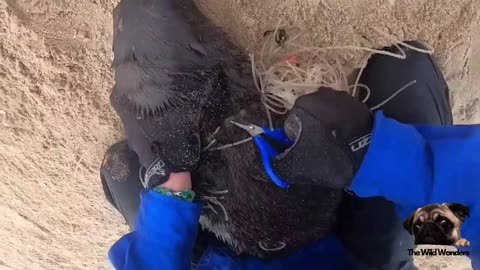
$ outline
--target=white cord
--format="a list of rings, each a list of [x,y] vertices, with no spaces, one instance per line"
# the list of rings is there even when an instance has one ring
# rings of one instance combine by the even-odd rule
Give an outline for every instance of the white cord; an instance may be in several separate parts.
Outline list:
[[[250,137],[245,139],[244,139],[233,143],[217,147],[213,148],[207,151],[214,151],[226,149],[235,146],[248,142],[252,140],[252,137]]]
[[[416,83],[416,80],[413,80],[401,88],[399,89],[389,97],[385,100],[378,104],[370,108],[372,111],[377,109],[389,102],[391,100],[403,91],[412,85]]]
[[[263,250],[268,252],[272,252],[281,250],[286,247],[286,244],[283,242],[279,242],[280,246],[278,247],[273,248],[269,248],[265,247],[261,241],[259,243],[258,241],[258,246]]]

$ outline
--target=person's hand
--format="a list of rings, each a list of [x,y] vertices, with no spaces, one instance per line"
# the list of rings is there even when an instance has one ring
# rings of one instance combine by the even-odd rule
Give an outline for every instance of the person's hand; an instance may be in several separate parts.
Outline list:
[[[329,188],[341,189],[350,185],[367,151],[373,124],[373,117],[371,112],[365,105],[346,93],[326,88],[320,88],[317,92],[298,98],[285,123],[285,131],[288,137],[295,141],[294,145],[276,158],[273,163],[275,169],[281,178],[291,184],[317,185]]]
[[[198,130],[201,106],[194,106],[190,103],[185,103],[185,105],[167,110],[162,114],[157,116],[141,116],[126,110],[120,106],[115,106],[124,126],[126,132],[128,143],[130,148],[137,153],[142,168],[139,175],[145,188],[151,188],[163,184],[168,180],[171,173],[185,172],[194,170],[200,158],[200,141]],[[112,104],[117,105],[113,99]]]
[[[189,172],[181,172],[179,173],[171,173],[168,179],[165,183],[164,183],[159,186],[170,190],[171,190],[175,192],[179,192],[193,189],[192,188],[191,175]]]

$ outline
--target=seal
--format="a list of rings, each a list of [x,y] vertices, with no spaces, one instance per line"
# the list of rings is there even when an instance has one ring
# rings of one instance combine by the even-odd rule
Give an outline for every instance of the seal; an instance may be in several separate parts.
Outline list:
[[[170,158],[169,163],[180,164],[192,172],[193,188],[205,206],[200,222],[204,230],[212,233],[239,254],[243,253],[263,257],[273,257],[288,253],[315,242],[329,234],[334,226],[343,190],[303,185],[282,189],[271,182],[263,169],[260,154],[252,142],[217,150],[207,149],[214,139],[217,145],[225,145],[248,138],[248,134],[240,131],[230,121],[254,123],[260,126],[268,126],[268,121],[265,109],[261,101],[261,93],[256,90],[248,57],[229,41],[225,32],[211,23],[199,10],[191,0],[122,0],[114,12],[113,67],[115,71],[115,83],[111,96],[112,105],[124,124],[130,148],[136,152],[141,166],[148,168],[155,159],[150,146],[159,136],[177,136],[180,145],[183,139],[195,141],[194,146],[181,151],[182,155]],[[278,127],[283,126],[284,115],[273,115],[273,124]],[[198,166],[192,168],[182,160],[198,160]]]

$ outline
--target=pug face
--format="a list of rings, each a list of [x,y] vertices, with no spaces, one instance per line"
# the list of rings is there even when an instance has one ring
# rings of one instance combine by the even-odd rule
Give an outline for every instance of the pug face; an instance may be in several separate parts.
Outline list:
[[[452,245],[463,246],[469,246],[469,241],[461,238],[461,226],[465,220],[469,215],[470,211],[469,207],[461,204],[455,203],[443,204],[436,204],[428,205],[422,208],[417,209],[410,217],[405,220],[404,225],[405,229],[413,236],[416,244]]]

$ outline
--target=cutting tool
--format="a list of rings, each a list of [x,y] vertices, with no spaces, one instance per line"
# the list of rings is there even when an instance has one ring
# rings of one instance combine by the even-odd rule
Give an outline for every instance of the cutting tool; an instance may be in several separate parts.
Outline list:
[[[233,121],[229,121],[233,124],[247,131],[251,135],[259,150],[261,154],[263,166],[267,174],[274,183],[280,187],[285,188],[289,187],[289,184],[280,178],[275,172],[270,161],[281,153],[276,148],[271,145],[269,141],[272,141],[283,146],[284,150],[285,149],[293,145],[293,143],[286,135],[283,129],[275,129],[271,130],[267,128],[265,128],[252,124],[243,124]]]

